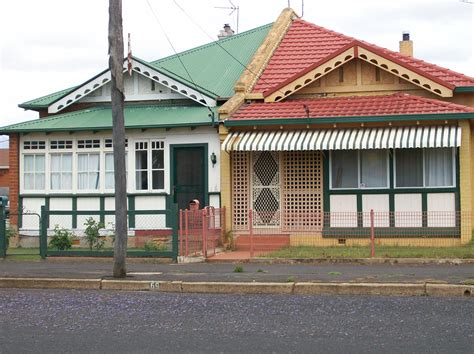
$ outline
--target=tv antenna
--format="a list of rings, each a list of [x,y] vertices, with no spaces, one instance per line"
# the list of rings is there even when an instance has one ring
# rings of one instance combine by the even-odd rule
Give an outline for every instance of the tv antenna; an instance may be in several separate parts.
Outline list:
[[[227,15],[231,16],[235,11],[236,13],[237,20],[236,23],[236,32],[239,33],[239,6],[235,6],[232,2],[231,0],[228,0],[230,4],[230,6],[226,7],[213,7],[219,9],[224,9],[231,10],[231,12]]]

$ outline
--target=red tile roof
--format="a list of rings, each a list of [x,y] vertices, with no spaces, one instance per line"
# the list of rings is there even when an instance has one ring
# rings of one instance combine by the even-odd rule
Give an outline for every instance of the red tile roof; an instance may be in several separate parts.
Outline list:
[[[309,118],[336,117],[373,116],[398,115],[413,115],[453,113],[474,113],[474,107],[470,107],[422,97],[405,94],[397,93],[390,95],[337,97],[327,98],[299,99],[268,103],[262,102],[253,102],[242,106],[228,119],[233,121],[238,120],[255,120],[276,119],[307,118],[305,104],[309,110]]]
[[[450,86],[474,86],[474,78],[413,58],[369,43],[363,42],[305,21],[297,18],[292,23],[286,34],[274,53],[254,88],[254,92],[264,92],[277,86],[316,63],[328,59],[336,52],[352,44],[356,45],[360,43],[398,62],[412,70],[423,73],[445,83]]]
[[[9,165],[9,149],[0,149],[0,168],[8,167]]]

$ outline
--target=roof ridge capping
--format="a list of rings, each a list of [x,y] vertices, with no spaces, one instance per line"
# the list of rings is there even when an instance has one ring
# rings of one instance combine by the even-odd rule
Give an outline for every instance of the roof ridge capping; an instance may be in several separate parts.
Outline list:
[[[253,56],[250,62],[234,86],[235,93],[219,110],[220,118],[224,119],[237,110],[244,101],[246,93],[251,92],[256,83],[270,59],[291,25],[294,19],[299,17],[294,10],[289,7],[283,10],[275,22],[262,43]]]

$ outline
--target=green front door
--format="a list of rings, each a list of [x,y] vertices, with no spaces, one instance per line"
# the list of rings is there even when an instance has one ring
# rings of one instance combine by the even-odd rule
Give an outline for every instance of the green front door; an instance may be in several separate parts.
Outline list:
[[[207,203],[206,196],[207,188],[206,189],[207,180],[206,175],[207,167],[206,150],[205,146],[176,146],[172,148],[172,158],[174,170],[173,173],[172,190],[174,202],[178,204],[179,209],[187,209],[191,200],[197,199],[202,209]]]

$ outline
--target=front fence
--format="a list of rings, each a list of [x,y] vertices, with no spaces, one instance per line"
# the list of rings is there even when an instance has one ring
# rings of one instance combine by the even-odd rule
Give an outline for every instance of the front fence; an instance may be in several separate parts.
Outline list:
[[[179,247],[181,256],[195,256],[200,255],[208,257],[216,254],[216,249],[221,243],[224,236],[225,214],[225,208],[221,208],[207,207],[201,210],[180,210],[179,215]]]
[[[114,217],[115,211],[99,211],[89,210],[85,211],[59,210],[48,210],[43,205],[42,210],[40,240],[40,248],[43,257],[50,256],[89,256],[112,257],[115,239],[114,224]],[[127,257],[162,257],[177,260],[178,250],[177,219],[177,208],[162,210],[133,210],[136,219],[134,228],[128,227],[127,234]],[[64,239],[67,236],[71,241],[71,245],[65,245]]]
[[[462,231],[470,233],[471,213],[451,212],[378,212],[333,212],[309,213],[292,213],[261,211],[250,210],[248,216],[247,223],[234,228],[234,233],[237,250],[249,251],[252,255],[256,252],[260,254],[290,246],[299,245],[321,246],[340,245],[362,245],[370,243],[371,236],[376,243],[413,245],[421,244],[420,240],[430,240],[432,246],[446,246],[454,244],[456,239],[460,239]]]

